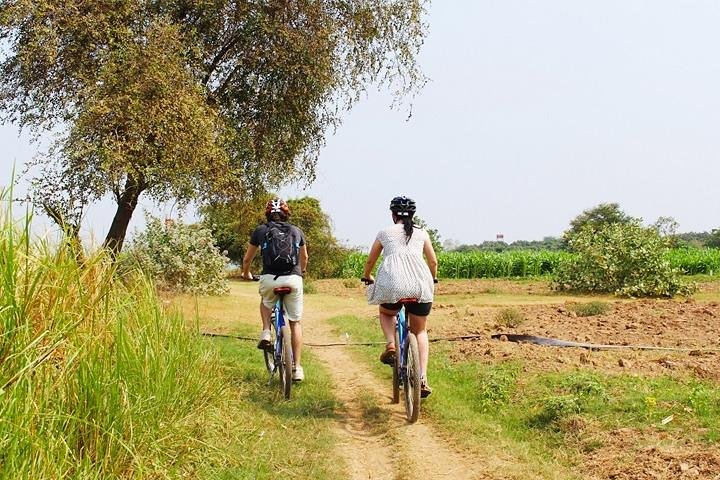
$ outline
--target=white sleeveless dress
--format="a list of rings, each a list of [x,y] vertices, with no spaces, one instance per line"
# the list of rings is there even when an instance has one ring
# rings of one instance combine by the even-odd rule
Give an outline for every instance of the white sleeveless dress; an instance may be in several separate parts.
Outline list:
[[[428,303],[433,301],[434,284],[431,272],[423,256],[424,241],[430,237],[424,229],[414,228],[412,236],[408,243],[402,223],[399,223],[379,232],[376,238],[383,246],[382,259],[377,271],[375,283],[367,288],[366,292],[369,304],[395,303],[404,298],[417,298],[420,303]]]

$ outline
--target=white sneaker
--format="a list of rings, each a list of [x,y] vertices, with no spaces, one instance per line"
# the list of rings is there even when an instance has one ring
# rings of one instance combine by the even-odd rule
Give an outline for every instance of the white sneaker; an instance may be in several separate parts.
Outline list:
[[[259,344],[258,342],[257,348],[264,350],[271,348],[272,345],[271,340],[271,334],[270,330],[262,330],[259,339]]]
[[[303,381],[304,379],[304,371],[302,366],[297,366],[293,368],[292,376],[292,380],[298,382]]]

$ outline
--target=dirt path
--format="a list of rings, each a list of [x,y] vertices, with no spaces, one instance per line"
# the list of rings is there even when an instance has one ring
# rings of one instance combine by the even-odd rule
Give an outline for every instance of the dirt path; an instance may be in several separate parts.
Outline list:
[[[348,349],[341,347],[312,347],[313,354],[326,364],[337,389],[337,396],[342,405],[342,417],[336,429],[340,441],[337,454],[346,461],[351,479],[378,479],[435,478],[470,479],[493,478],[482,474],[480,469],[484,461],[459,452],[439,435],[422,417],[418,423],[411,425],[406,421],[402,404],[395,405],[390,402],[390,385],[380,381],[364,363],[353,358]],[[332,312],[309,307],[303,320],[306,333],[304,340],[308,343],[337,342],[337,334],[326,321],[333,316]]]

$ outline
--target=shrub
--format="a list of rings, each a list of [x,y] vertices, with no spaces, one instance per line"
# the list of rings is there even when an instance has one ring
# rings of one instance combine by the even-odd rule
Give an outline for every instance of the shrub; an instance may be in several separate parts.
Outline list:
[[[541,409],[531,420],[531,425],[538,427],[544,427],[549,426],[571,415],[577,414],[581,412],[581,403],[579,398],[574,395],[560,395],[547,397],[542,400]]]
[[[147,216],[147,228],[134,239],[128,258],[157,281],[158,287],[170,290],[200,294],[224,294],[229,290],[225,273],[229,260],[215,247],[212,235],[209,229],[198,225],[188,225],[178,222],[166,221],[164,226],[158,218]]]
[[[303,293],[306,294],[316,294],[317,292],[317,288],[315,284],[312,280],[306,279],[305,279],[303,283],[304,283],[303,288]]]
[[[506,308],[497,312],[495,316],[495,320],[498,325],[510,328],[515,328],[522,324],[526,319],[523,313],[516,309],[510,308]]]
[[[519,371],[516,365],[512,364],[500,364],[492,367],[482,373],[478,382],[478,396],[477,400],[480,406],[482,411],[487,411],[499,405],[505,404],[509,401],[516,389]]]
[[[599,301],[592,301],[585,303],[580,303],[572,304],[569,308],[573,311],[580,317],[584,317],[600,315],[607,313],[611,309],[611,305],[607,302]]]
[[[606,397],[606,390],[599,377],[593,374],[584,372],[579,372],[571,374],[562,381],[562,386],[567,390],[573,394],[580,397],[587,396],[593,396]]]
[[[587,228],[572,236],[569,243],[576,256],[571,260],[561,263],[554,280],[554,287],[559,290],[566,290],[595,293],[613,293],[617,295],[637,297],[647,296],[658,297],[671,297],[679,294],[686,295],[692,292],[693,286],[685,284],[679,279],[679,270],[672,267],[666,255],[669,250],[668,239],[660,237],[655,229],[643,227],[637,222],[626,224],[618,223],[607,225],[598,230]]]

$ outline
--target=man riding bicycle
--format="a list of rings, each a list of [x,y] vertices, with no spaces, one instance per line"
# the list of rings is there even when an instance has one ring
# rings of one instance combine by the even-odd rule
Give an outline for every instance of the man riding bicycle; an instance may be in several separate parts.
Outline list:
[[[278,287],[291,287],[291,292],[284,297],[286,316],[290,326],[294,364],[293,369],[293,381],[301,381],[305,378],[301,363],[302,329],[300,322],[303,311],[303,275],[307,268],[308,256],[304,233],[301,229],[287,221],[290,213],[287,203],[280,198],[275,198],[267,202],[265,212],[267,222],[258,226],[252,234],[243,259],[241,278],[248,280],[254,279],[250,271],[251,262],[259,249],[262,253],[263,267],[259,281],[259,292],[261,297],[260,308],[262,327],[258,345],[259,350],[271,348],[270,315],[278,297],[273,290]]]

